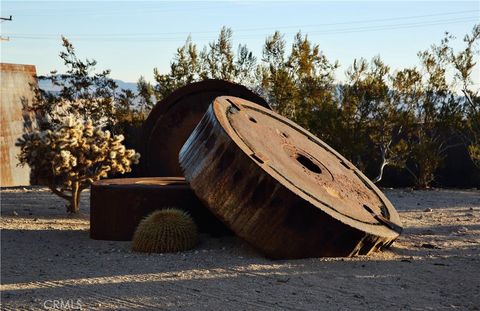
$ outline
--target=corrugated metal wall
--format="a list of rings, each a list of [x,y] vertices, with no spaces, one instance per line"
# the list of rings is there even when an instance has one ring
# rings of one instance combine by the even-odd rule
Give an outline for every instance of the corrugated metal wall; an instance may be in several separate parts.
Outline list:
[[[25,119],[30,119],[30,115],[23,110],[22,105],[23,101],[31,102],[34,97],[34,93],[30,85],[35,82],[36,68],[32,65],[24,65],[0,63],[0,187],[10,186],[29,185],[29,168],[17,166],[18,162],[17,157],[19,150],[15,145],[16,140],[26,131],[24,124]]]

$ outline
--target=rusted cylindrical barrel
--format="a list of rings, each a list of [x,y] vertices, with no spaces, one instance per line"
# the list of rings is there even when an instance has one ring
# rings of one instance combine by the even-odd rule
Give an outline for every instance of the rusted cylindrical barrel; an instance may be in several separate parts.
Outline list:
[[[181,150],[179,158],[185,177],[196,194],[212,212],[235,232],[267,256],[274,258],[296,258],[334,256],[353,256],[357,254],[366,254],[391,244],[398,236],[401,230],[399,217],[392,205],[379,189],[346,159],[326,144],[296,124],[277,114],[254,103],[235,97],[218,97],[212,104]]]
[[[153,211],[165,208],[177,208],[187,211],[194,219],[201,232],[207,232],[216,235],[225,234],[229,231],[198,199],[183,178],[179,177],[131,178],[107,179],[96,182],[91,186],[90,207],[90,238],[104,240],[119,240],[126,241],[131,239],[137,226],[142,219]]]
[[[269,107],[266,101],[245,87],[241,85],[221,80],[206,80],[201,82],[192,83],[178,89],[158,103],[153,108],[143,126],[142,133],[143,148],[139,151],[142,155],[141,162],[143,176],[183,176],[178,163],[178,153],[183,145],[205,113],[208,107],[217,96],[230,95],[253,101],[265,107]]]

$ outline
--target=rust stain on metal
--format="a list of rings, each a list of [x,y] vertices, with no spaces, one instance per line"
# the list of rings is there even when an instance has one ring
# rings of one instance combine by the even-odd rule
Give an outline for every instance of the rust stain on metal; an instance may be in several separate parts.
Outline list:
[[[24,65],[0,63],[0,166],[0,186],[7,186],[29,185],[29,167],[19,167],[17,157],[19,150],[15,145],[16,140],[23,134],[33,126],[33,117],[23,109],[23,103],[31,102],[34,97],[34,92],[32,91],[31,84],[36,84],[36,70],[34,65]]]
[[[401,223],[397,212],[381,191],[366,177],[346,159],[326,144],[296,124],[267,109],[243,99],[225,96],[217,98],[180,151],[180,164],[187,180],[199,198],[209,207],[211,211],[237,234],[269,257],[276,258],[296,258],[334,256],[350,256],[365,254],[389,246],[401,232]]]
[[[144,176],[183,176],[178,163],[178,153],[183,145],[205,113],[209,106],[217,96],[229,95],[251,100],[265,107],[269,107],[265,100],[243,86],[233,83],[221,80],[206,80],[201,82],[193,83],[178,89],[160,102],[153,108],[144,124],[142,137],[143,147],[141,151],[142,157],[141,163]]]
[[[201,232],[207,232],[216,235],[222,235],[230,232],[198,199],[182,177],[157,177],[155,178],[125,178],[100,180],[92,185],[90,199],[90,235],[92,239],[107,240],[130,240],[139,222],[146,216],[156,210],[174,207],[182,209],[190,213],[197,224]]]

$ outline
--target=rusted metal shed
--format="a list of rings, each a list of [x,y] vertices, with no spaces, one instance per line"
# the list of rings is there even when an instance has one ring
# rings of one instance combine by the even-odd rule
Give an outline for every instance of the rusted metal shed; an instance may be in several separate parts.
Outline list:
[[[30,114],[23,109],[23,104],[33,101],[34,93],[32,89],[32,84],[36,86],[36,69],[34,65],[28,65],[0,63],[0,184],[2,187],[7,186],[29,185],[29,167],[17,167],[18,161],[16,157],[20,149],[14,145],[16,140],[32,126],[32,119]]]

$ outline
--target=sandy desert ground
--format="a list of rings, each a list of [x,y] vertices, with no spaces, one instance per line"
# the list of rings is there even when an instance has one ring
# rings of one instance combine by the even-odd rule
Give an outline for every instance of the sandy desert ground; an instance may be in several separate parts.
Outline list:
[[[429,191],[389,190],[384,191],[400,213],[405,229],[403,234],[388,251],[377,253],[372,256],[346,259],[339,258],[275,261],[267,260],[236,237],[214,238],[205,235],[196,249],[184,253],[151,255],[132,253],[129,249],[129,242],[96,241],[89,239],[89,192],[82,194],[82,216],[66,216],[63,201],[42,188],[1,190],[1,310],[33,310],[60,307],[64,309],[103,310],[167,309],[172,310],[480,310],[480,191],[434,190]]]

